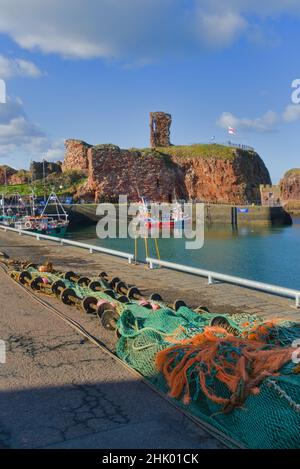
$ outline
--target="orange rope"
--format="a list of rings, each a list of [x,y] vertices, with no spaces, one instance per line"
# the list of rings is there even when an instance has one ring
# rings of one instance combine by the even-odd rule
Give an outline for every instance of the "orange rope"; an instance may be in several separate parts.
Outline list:
[[[233,407],[241,405],[250,393],[255,394],[259,392],[259,384],[268,376],[276,376],[279,369],[291,359],[293,348],[274,348],[266,349],[266,344],[262,342],[240,338],[229,334],[226,330],[220,327],[206,327],[202,333],[159,352],[156,357],[156,367],[164,375],[170,390],[169,395],[177,399],[183,397],[184,404],[189,404],[191,400],[188,373],[194,367],[193,371],[197,372],[202,391],[212,401],[225,406],[224,411],[230,411]],[[231,393],[230,399],[218,396],[207,386],[207,378],[215,372],[215,378],[227,386]],[[222,355],[225,348],[226,356]]]

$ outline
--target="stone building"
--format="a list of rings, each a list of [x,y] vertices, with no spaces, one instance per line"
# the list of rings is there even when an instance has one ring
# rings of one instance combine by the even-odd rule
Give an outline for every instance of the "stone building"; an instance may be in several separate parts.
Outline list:
[[[281,186],[277,185],[263,184],[265,185],[260,185],[261,203],[262,205],[267,206],[276,206],[281,205],[281,192],[280,187]]]
[[[62,171],[60,162],[55,163],[51,162],[43,161],[45,162],[35,162],[33,161],[30,166],[30,170],[32,179],[34,180],[38,180],[48,176],[49,175],[54,173],[59,175]]]

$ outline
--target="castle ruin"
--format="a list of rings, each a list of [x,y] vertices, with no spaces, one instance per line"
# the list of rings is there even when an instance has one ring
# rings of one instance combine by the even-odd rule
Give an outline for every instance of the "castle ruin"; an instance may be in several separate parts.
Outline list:
[[[172,120],[171,115],[163,112],[150,112],[150,142],[151,148],[162,147],[167,147],[171,146],[170,139],[170,128]]]

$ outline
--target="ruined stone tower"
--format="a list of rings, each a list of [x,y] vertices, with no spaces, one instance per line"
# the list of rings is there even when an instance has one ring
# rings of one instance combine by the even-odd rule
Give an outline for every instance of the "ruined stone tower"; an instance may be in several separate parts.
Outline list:
[[[150,112],[150,140],[151,148],[160,147],[167,147],[171,145],[170,140],[170,128],[172,120],[171,115],[163,112]]]

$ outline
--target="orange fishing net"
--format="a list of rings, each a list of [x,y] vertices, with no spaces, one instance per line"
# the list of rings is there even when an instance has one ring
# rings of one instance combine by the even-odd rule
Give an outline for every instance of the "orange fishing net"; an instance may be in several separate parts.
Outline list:
[[[259,394],[259,385],[267,376],[276,376],[280,368],[290,360],[294,349],[290,347],[276,347],[268,345],[264,342],[236,337],[230,334],[224,329],[220,327],[206,327],[202,333],[159,352],[156,357],[156,367],[164,376],[170,389],[169,395],[177,399],[182,398],[185,404],[189,404],[191,400],[191,386],[200,387],[205,396],[215,402],[224,406],[223,412],[230,412],[234,407],[241,406],[249,394]],[[224,393],[218,392],[218,382],[226,386],[228,397],[224,397]]]

